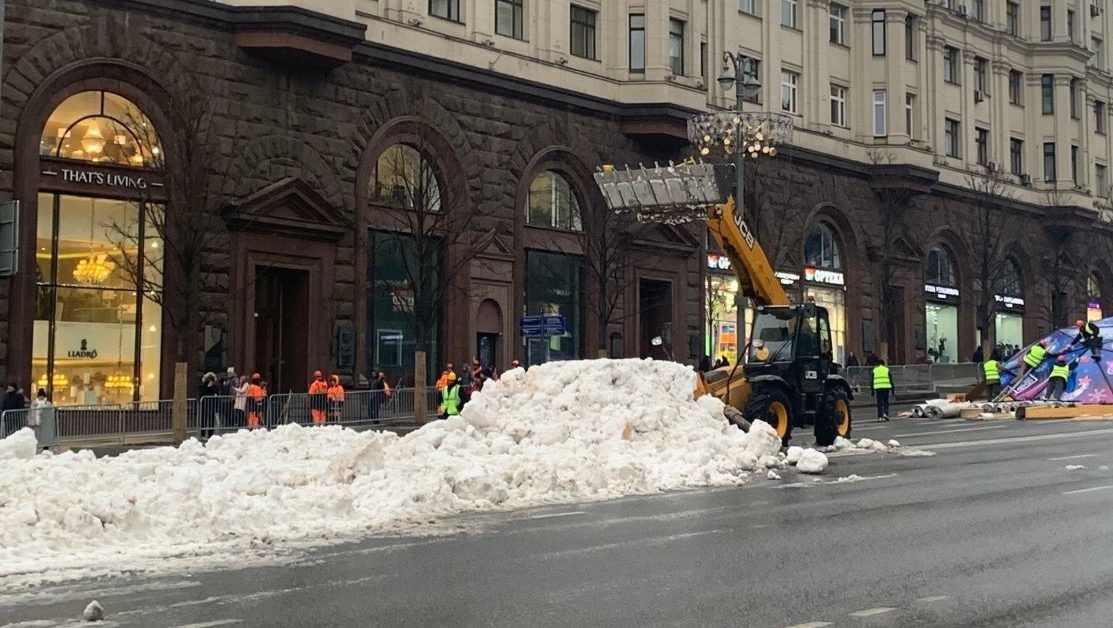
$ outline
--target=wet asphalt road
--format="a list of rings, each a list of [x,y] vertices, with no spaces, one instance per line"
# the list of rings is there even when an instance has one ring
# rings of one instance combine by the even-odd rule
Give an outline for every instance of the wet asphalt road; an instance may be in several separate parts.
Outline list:
[[[780,482],[758,477],[746,487],[697,491],[461,518],[452,522],[468,531],[446,536],[381,538],[314,551],[293,565],[150,577],[133,576],[47,587],[14,597],[0,592],[0,622],[52,625],[77,618],[88,599],[98,598],[115,626],[644,626],[648,625],[741,626],[1111,626],[1113,621],[1113,474],[1113,422],[985,422],[896,420],[888,424],[858,422],[855,437],[897,438],[906,445],[936,452],[936,456],[836,455],[821,482],[788,471]]]

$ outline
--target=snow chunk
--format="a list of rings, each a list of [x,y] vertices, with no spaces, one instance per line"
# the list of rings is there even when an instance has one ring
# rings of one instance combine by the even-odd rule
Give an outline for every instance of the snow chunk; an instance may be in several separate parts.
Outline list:
[[[816,474],[823,472],[827,467],[829,463],[827,455],[810,448],[803,451],[795,467],[801,472]]]
[[[34,432],[31,428],[25,427],[21,429],[0,441],[0,461],[11,460],[27,460],[33,458],[37,449],[37,439]]]
[[[857,444],[857,448],[883,452],[888,450],[888,448],[884,443],[867,438],[861,438]]]
[[[901,447],[901,443],[894,439],[892,439],[887,442],[888,447],[892,448],[896,448]]]
[[[104,620],[104,610],[98,601],[94,600],[86,606],[83,612],[83,617],[86,622],[98,622]]]
[[[782,479],[780,475],[776,473],[777,472],[771,469],[767,473],[767,479],[772,480],[778,480]]]
[[[786,461],[788,464],[795,465],[799,461],[800,457],[804,451],[803,447],[795,446],[790,446],[787,452]]]
[[[1083,465],[1066,465],[1064,468],[1065,470],[1070,471],[1086,469],[1087,468]]]

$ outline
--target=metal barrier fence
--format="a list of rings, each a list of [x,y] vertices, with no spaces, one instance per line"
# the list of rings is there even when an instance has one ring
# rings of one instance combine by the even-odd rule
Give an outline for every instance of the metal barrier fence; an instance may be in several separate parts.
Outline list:
[[[388,394],[382,391],[351,391],[345,393],[343,400],[328,400],[326,396],[312,397],[307,394],[276,394],[259,401],[248,398],[210,397],[188,400],[187,431],[194,436],[233,432],[250,426],[252,413],[256,414],[260,428],[271,428],[290,423],[310,425],[317,423],[336,424],[352,427],[375,427],[414,419],[415,389],[397,389]],[[167,442],[172,432],[173,399],[108,406],[59,406],[37,409],[7,410],[0,417],[0,439],[26,427],[34,428],[41,448],[76,441],[109,445],[120,445]],[[427,411],[430,418],[436,415],[439,403],[439,391],[431,386],[427,391]]]
[[[889,365],[895,391],[933,393],[942,387],[970,387],[980,381],[981,365],[975,363],[906,365]],[[872,383],[872,367],[846,367],[845,376],[854,391],[868,391]]]

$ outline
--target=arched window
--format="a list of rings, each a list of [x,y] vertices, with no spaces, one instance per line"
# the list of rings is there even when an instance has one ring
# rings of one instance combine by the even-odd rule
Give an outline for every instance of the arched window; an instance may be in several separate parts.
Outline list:
[[[526,209],[526,224],[533,226],[554,228],[563,230],[582,231],[582,226],[579,202],[567,179],[557,172],[550,170],[540,174],[531,182],[529,197]]]
[[[1022,296],[1022,290],[1021,271],[1018,263],[1014,258],[1010,258],[1005,261],[1003,266],[999,284],[1000,288],[1000,294],[1006,296],[1018,297]]]
[[[439,212],[441,208],[441,198],[435,168],[416,148],[403,144],[394,144],[386,149],[378,158],[373,179],[373,201],[426,212]]]
[[[89,91],[75,94],[61,103],[50,116],[43,130],[39,154],[43,156],[135,167],[162,167],[162,149],[152,123],[132,102],[116,94],[102,91]]]
[[[1100,278],[1097,274],[1092,272],[1088,277],[1087,284],[1087,291],[1088,299],[1092,302],[1096,302],[1100,303],[1102,297],[1101,286],[1101,282]]]
[[[926,283],[940,286],[955,287],[957,283],[955,269],[955,264],[952,256],[947,249],[937,246],[931,249],[928,258],[926,273]]]
[[[811,230],[805,242],[805,265],[820,268],[837,270],[842,269],[840,249],[832,231],[828,225],[820,223]]]
[[[35,384],[47,390],[55,404],[90,404],[159,399],[161,378],[163,264],[164,258],[162,188],[109,185],[103,195],[83,189],[57,192],[61,179],[44,171],[44,186],[36,197],[36,290],[32,359]],[[156,179],[165,158],[153,123],[136,105],[118,94],[102,91],[86,91],[67,98],[51,114],[41,133],[40,157],[85,162],[72,167],[81,176],[105,176],[101,166],[107,165],[123,179],[134,181]]]

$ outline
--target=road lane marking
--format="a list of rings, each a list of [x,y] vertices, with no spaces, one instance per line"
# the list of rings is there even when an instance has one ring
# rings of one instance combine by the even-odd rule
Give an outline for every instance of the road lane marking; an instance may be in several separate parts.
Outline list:
[[[891,612],[897,609],[894,607],[878,607],[849,613],[849,616],[856,617],[861,617],[861,618],[879,615]]]
[[[964,441],[933,444],[916,444],[920,448],[929,448],[933,450],[975,447],[991,445],[1068,439],[1072,438],[1113,434],[1113,428],[1104,428],[1104,429],[1069,432],[1058,432],[1050,434],[1046,434],[1029,436],[1009,437],[976,441]]]
[[[177,626],[176,628],[211,628],[217,626],[221,626],[233,624],[242,623],[243,620],[237,619],[227,619],[225,620],[220,620],[198,623],[185,624]]]
[[[803,623],[787,627],[788,628],[822,628],[831,625],[831,622],[814,621],[816,622]]]
[[[895,438],[923,436],[944,435],[957,433],[996,429],[1000,429],[1006,427],[1005,423],[993,425],[965,428],[941,430],[926,432],[896,434]]]
[[[929,603],[941,601],[949,599],[949,596],[928,596],[930,597],[924,597],[914,601],[924,603]]]
[[[1064,456],[1058,457],[1048,458],[1047,461],[1061,461],[1079,459],[1090,458],[1097,457],[1097,454],[1082,454],[1078,455]]]
[[[1104,490],[1113,489],[1113,485],[1105,485],[1064,492],[1063,491],[1062,495],[1072,495],[1085,493]]]
[[[539,515],[528,517],[529,520],[540,520],[572,516],[583,515],[587,513],[584,511],[574,511],[572,512],[567,512],[548,514]]]

